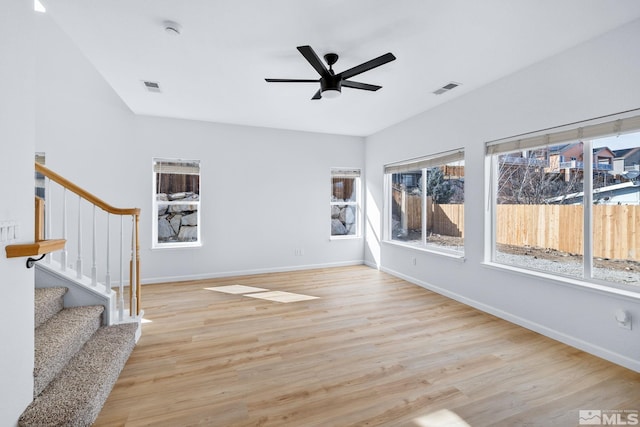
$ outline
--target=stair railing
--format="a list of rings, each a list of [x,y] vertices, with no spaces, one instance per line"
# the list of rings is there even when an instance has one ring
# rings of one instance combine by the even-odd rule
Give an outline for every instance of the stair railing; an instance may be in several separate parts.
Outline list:
[[[119,321],[124,319],[126,310],[124,300],[125,254],[128,238],[125,238],[127,225],[125,219],[130,216],[130,252],[128,273],[129,285],[129,315],[137,318],[140,314],[141,290],[140,281],[139,226],[140,208],[117,208],[112,206],[65,178],[36,161],[34,169],[45,177],[44,201],[36,197],[36,232],[44,239],[50,239],[53,233],[61,233],[59,237],[69,242],[69,208],[67,204],[67,192],[77,194],[77,233],[75,237],[77,245],[75,267],[77,280],[85,277],[84,270],[83,233],[88,227],[82,217],[83,208],[88,202],[92,209],[91,232],[91,264],[90,271],[87,275],[90,279],[90,286],[99,287],[98,275],[99,263],[104,263],[105,273],[103,286],[107,295],[112,292],[111,258],[112,248],[111,216],[120,216],[119,251],[119,288],[117,304]],[[97,216],[100,210],[106,213],[105,242],[99,239]],[[66,245],[60,252],[60,269],[65,272],[68,267],[73,269],[73,264],[68,265],[68,250]],[[53,195],[53,187],[52,182],[58,184],[61,193],[59,202]],[[105,257],[98,257],[98,247],[99,242],[105,246]],[[46,263],[52,264],[52,254],[47,254]],[[53,223],[54,219],[59,220],[59,230]],[[54,207],[58,208],[54,214]]]

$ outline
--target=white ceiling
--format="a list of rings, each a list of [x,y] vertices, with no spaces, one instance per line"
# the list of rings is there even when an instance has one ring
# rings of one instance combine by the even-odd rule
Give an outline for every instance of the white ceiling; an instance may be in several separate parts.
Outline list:
[[[350,135],[367,136],[640,17],[640,1],[630,0],[379,0],[42,0],[49,14],[72,39],[128,106],[137,114]],[[353,80],[384,86],[380,91],[372,92],[345,88],[338,99],[310,100],[320,85],[305,83],[266,83],[265,77],[316,79],[318,75],[297,50],[295,46],[312,45],[319,57],[331,51],[341,55],[334,69],[339,72],[391,51],[398,59],[358,76]],[[182,35],[173,38],[164,31],[164,20],[174,20],[182,26]],[[454,90],[438,96],[431,92],[452,81],[463,84]],[[143,80],[160,82],[162,93],[151,93],[144,89]]]

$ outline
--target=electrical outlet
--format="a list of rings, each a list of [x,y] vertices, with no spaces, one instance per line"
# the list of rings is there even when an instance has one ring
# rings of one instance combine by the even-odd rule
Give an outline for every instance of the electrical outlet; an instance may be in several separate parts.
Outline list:
[[[632,329],[632,325],[631,327],[632,322],[631,315],[627,312],[624,310],[620,309],[615,312],[615,318],[617,322],[619,327],[622,328],[630,330]]]
[[[295,248],[294,251],[294,255],[297,256],[303,256],[304,252],[303,249],[299,248]]]
[[[412,259],[412,263],[414,266],[417,265],[417,261],[416,257],[413,257]]]

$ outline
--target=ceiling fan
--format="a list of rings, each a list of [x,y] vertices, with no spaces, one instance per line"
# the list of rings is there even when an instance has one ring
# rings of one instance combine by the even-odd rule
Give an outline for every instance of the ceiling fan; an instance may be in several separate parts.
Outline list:
[[[327,53],[324,58],[329,67],[328,70],[313,49],[309,46],[298,46],[297,49],[320,75],[320,79],[282,79],[266,78],[266,82],[301,83],[320,83],[320,88],[311,99],[314,100],[321,99],[323,96],[327,98],[334,98],[339,96],[343,87],[372,91],[377,91],[381,86],[347,80],[352,77],[397,59],[392,53],[387,53],[376,58],[336,74],[332,68],[339,58],[337,54],[333,53]]]

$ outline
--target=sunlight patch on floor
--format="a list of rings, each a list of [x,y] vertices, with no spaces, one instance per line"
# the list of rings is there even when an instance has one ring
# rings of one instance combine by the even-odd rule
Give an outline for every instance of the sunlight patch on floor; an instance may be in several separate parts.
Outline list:
[[[255,298],[278,302],[288,303],[293,302],[316,299],[320,297],[318,297],[305,295],[287,292],[279,291],[273,291],[269,292],[266,292],[247,294],[244,296]]]
[[[318,299],[319,297],[281,291],[273,291],[263,288],[240,285],[226,285],[228,286],[208,287],[203,289],[207,290],[245,296],[247,297],[272,301],[286,303]]]
[[[267,291],[269,291],[269,289],[248,286],[242,285],[227,285],[229,286],[209,287],[203,289],[214,291],[226,293],[231,294],[246,294]]]
[[[416,426],[421,427],[471,427],[463,419],[453,412],[447,409],[443,409],[412,420]]]

